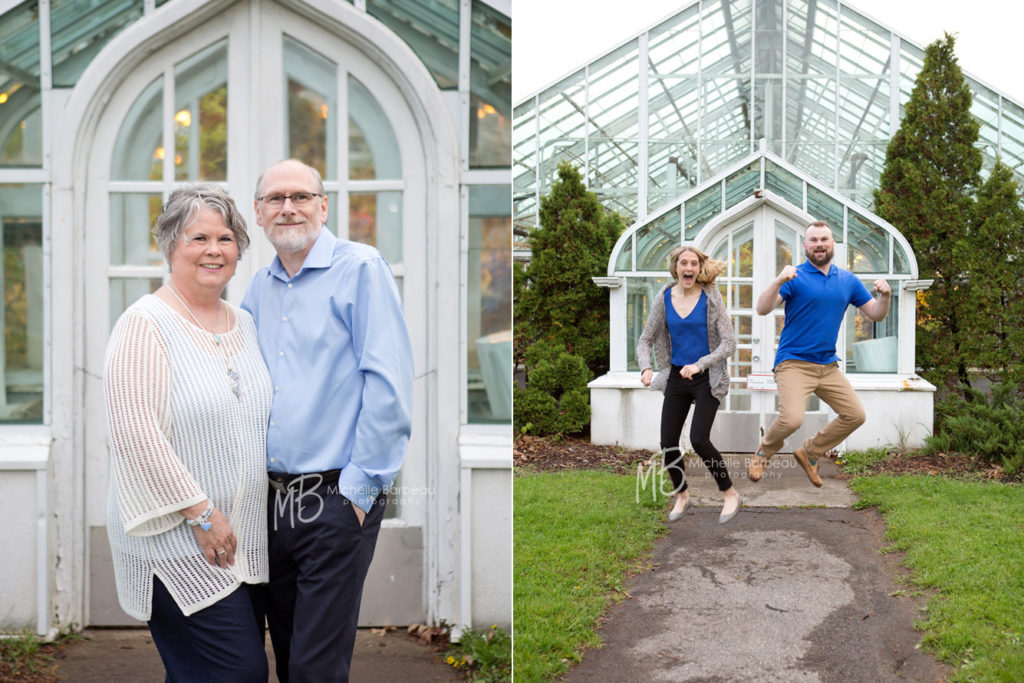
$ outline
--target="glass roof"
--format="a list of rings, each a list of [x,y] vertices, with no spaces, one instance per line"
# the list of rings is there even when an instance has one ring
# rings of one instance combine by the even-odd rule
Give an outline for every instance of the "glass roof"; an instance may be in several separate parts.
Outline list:
[[[874,216],[868,210],[770,152],[756,153],[728,167],[698,188],[692,188],[651,216],[647,221],[636,223],[619,238],[609,260],[608,275],[663,277],[670,250],[682,243],[694,243],[701,232],[717,216],[745,202],[749,207],[756,190],[763,188],[765,198],[780,204],[787,203],[799,210],[827,221],[832,226],[835,240],[847,246],[847,262],[841,265],[856,273],[868,273],[893,279],[909,279],[917,276],[917,263],[908,242],[894,227]]]
[[[768,151],[862,206],[869,207],[884,163],[885,152],[923,63],[923,50],[871,21],[840,0],[703,0],[686,8],[548,88],[518,103],[514,109],[513,156],[515,227],[521,231],[537,225],[537,197],[548,192],[559,162],[566,159],[584,169],[588,184],[605,205],[621,213],[630,224],[652,214],[682,194],[756,151],[762,138]],[[979,140],[988,170],[998,154],[1024,181],[1024,108],[967,76],[974,95],[974,113],[982,124]]]

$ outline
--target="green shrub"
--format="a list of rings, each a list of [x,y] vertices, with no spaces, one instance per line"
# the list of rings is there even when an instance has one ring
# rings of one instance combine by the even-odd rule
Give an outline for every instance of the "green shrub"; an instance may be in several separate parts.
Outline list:
[[[524,354],[527,376],[526,389],[515,388],[513,398],[515,407],[514,418],[516,431],[539,435],[555,435],[581,432],[590,421],[589,392],[587,385],[591,375],[583,359],[565,351],[564,346],[553,342],[543,341],[531,345]]]
[[[948,396],[936,405],[936,433],[927,438],[923,449],[924,453],[956,452],[969,454],[985,462],[1001,465],[1008,474],[1018,474],[1024,465],[1024,399],[1008,384],[993,385],[991,399],[977,390],[968,390],[967,398]]]

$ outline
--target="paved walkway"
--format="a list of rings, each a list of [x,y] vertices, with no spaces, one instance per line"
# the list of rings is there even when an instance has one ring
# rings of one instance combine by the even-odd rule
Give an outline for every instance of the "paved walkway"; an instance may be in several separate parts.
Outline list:
[[[945,679],[946,669],[915,647],[922,635],[913,629],[923,602],[896,595],[897,559],[877,552],[883,545],[884,523],[876,512],[849,509],[856,499],[844,482],[831,476],[838,471],[832,462],[822,461],[823,488],[814,488],[791,456],[778,456],[759,484],[746,479],[744,459],[727,455],[728,466],[746,507],[727,526],[717,524],[722,499],[702,464],[686,462],[694,506],[655,547],[652,570],[634,578],[627,590],[632,596],[610,610],[601,631],[604,646],[586,653],[566,681],[740,681],[876,683],[887,681],[937,681]]]
[[[57,673],[59,680],[77,683],[113,683],[156,682],[164,680],[165,672],[158,654],[147,629],[87,629],[82,635],[84,640],[69,645],[58,662]],[[434,683],[459,681],[452,668],[441,661],[432,647],[420,643],[401,629],[380,635],[368,629],[360,629],[357,634],[350,679],[355,683],[362,681],[394,681],[398,683]],[[270,683],[276,683],[273,654],[267,637],[267,653],[270,664]]]

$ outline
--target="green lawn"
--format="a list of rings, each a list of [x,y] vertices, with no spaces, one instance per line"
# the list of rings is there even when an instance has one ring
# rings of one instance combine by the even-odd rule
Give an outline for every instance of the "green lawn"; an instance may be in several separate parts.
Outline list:
[[[546,681],[567,670],[572,663],[579,660],[581,648],[597,646],[600,641],[595,629],[599,617],[616,598],[621,598],[628,574],[645,568],[656,537],[666,532],[663,522],[664,505],[647,494],[641,504],[636,502],[637,477],[594,471],[571,471],[562,473],[518,474],[514,483],[514,680],[518,681]]]
[[[861,498],[859,507],[876,506],[884,517],[893,549],[907,553],[905,563],[912,571],[912,584],[932,593],[919,627],[925,632],[923,643],[926,649],[956,668],[951,681],[1024,681],[1024,486],[968,481],[926,475],[893,477],[887,475],[855,478],[850,485]]]

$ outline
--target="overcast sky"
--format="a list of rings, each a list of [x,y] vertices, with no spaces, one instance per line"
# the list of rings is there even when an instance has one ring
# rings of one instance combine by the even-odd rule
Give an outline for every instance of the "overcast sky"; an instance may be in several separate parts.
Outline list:
[[[513,101],[517,102],[578,68],[690,4],[690,0],[513,0]],[[1024,77],[1021,73],[1021,28],[1024,23],[1024,3],[1000,0],[862,0],[852,0],[849,5],[886,27],[923,47],[949,32],[957,34],[956,51],[962,70],[1024,105]]]

